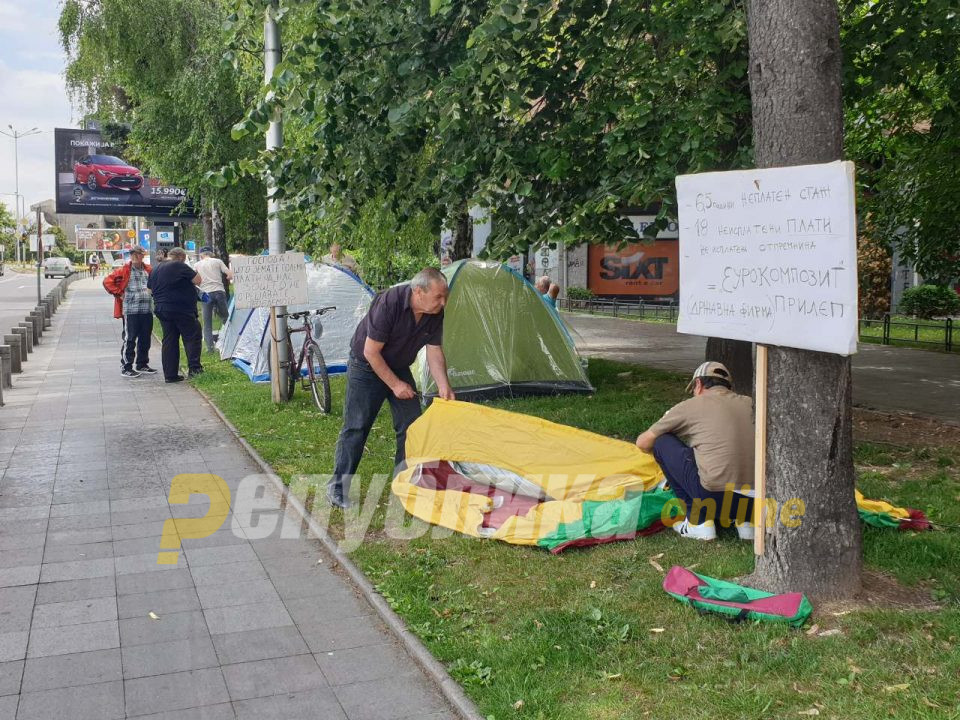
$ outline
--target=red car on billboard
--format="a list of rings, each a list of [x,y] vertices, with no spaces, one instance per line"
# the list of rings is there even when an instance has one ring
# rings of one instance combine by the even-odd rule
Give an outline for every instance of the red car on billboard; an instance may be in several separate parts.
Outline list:
[[[129,165],[119,158],[109,155],[95,155],[82,156],[74,165],[74,180],[76,184],[84,184],[89,190],[110,189],[129,191],[137,191],[143,186],[143,175],[139,169]]]

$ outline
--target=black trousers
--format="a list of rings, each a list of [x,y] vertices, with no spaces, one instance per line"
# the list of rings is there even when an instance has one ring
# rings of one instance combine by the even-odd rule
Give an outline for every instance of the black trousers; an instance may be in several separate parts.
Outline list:
[[[149,366],[149,353],[151,345],[151,336],[153,325],[153,316],[149,313],[137,313],[123,316],[124,327],[123,332],[122,363],[123,369],[132,369],[135,360],[137,369]]]
[[[673,434],[667,433],[656,438],[653,449],[653,455],[663,471],[673,492],[684,504],[687,519],[694,524],[701,524],[708,520],[714,520],[717,524],[727,527],[737,522],[753,522],[753,500],[747,496],[743,496],[731,491],[709,491],[701,483],[694,451]]]
[[[163,331],[162,348],[161,352],[163,373],[166,380],[171,380],[179,375],[180,343],[182,338],[189,371],[198,372],[203,369],[200,361],[201,351],[202,330],[196,313],[185,313],[162,311],[157,310],[156,314],[160,322]]]
[[[395,470],[405,461],[405,441],[407,429],[420,415],[420,404],[417,399],[401,400],[396,398],[366,361],[355,358],[351,355],[348,366],[343,425],[336,445],[334,473],[328,484],[328,490],[342,500],[348,497],[352,477],[357,471],[368,435],[384,402],[388,402],[391,409],[396,439]],[[393,369],[398,378],[415,388],[415,383],[409,368]]]

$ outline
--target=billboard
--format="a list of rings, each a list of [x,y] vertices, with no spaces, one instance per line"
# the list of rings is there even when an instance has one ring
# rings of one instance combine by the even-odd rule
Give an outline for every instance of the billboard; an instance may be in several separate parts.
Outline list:
[[[103,250],[118,251],[129,247],[134,244],[136,233],[131,229],[107,228],[83,228],[77,227],[75,231],[76,235],[76,247],[80,250]]]
[[[634,296],[640,299],[672,300],[678,298],[679,284],[679,258],[678,227],[676,221],[671,221],[666,229],[660,231],[653,242],[632,243],[618,250],[616,245],[593,245],[589,246],[587,269],[587,287],[596,294],[603,296]],[[627,215],[640,235],[655,220],[655,216],[637,215]]]
[[[95,130],[59,129],[55,130],[56,213],[106,215],[131,215],[153,217],[196,218],[196,211],[184,189],[164,184],[159,180],[146,175],[135,165],[124,160],[120,153],[103,140],[100,132]]]

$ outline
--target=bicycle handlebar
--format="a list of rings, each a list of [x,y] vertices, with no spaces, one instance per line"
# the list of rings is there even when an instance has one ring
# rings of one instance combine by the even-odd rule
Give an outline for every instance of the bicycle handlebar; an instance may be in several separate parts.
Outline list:
[[[330,306],[319,309],[304,311],[293,313],[278,314],[278,317],[287,317],[295,319],[304,318],[314,314],[319,316],[336,309],[336,306]]]

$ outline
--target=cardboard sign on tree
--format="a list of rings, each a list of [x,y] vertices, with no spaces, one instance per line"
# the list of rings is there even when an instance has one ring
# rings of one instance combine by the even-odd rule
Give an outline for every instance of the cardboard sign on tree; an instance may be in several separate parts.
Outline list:
[[[856,225],[853,163],[840,161],[823,164],[678,176],[676,181],[680,231],[680,293],[679,332],[848,355],[857,352],[857,297]]]

